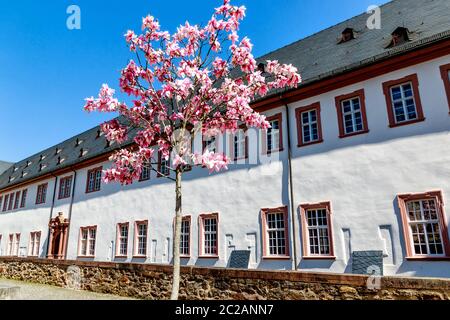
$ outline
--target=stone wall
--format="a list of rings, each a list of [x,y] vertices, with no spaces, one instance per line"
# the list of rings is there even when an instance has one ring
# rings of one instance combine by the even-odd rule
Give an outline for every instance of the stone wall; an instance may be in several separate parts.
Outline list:
[[[356,275],[282,271],[241,270],[218,268],[182,267],[180,299],[247,299],[251,300],[268,299],[296,299],[300,300],[309,299],[315,300],[322,299],[389,299],[450,300],[450,279],[387,277],[379,277],[379,286],[366,276]],[[32,259],[0,257],[0,277],[97,292],[148,299],[165,299],[169,297],[171,284],[171,266],[159,265],[80,261],[55,261],[40,259]],[[372,289],[367,286],[368,281],[379,289]]]

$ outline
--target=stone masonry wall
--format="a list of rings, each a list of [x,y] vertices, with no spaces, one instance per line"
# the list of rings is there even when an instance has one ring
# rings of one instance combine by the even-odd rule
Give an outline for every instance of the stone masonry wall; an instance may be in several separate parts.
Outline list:
[[[234,269],[188,267],[182,267],[180,299],[240,299],[251,300],[274,299],[288,300],[372,299],[387,299],[450,300],[450,279],[420,278],[386,277],[379,278],[379,289],[368,289],[368,276],[355,275],[284,271],[241,270]],[[123,263],[72,261],[54,261],[50,260],[0,257],[0,277],[104,293],[147,299],[166,299],[170,296],[171,280],[171,267],[166,265],[135,264]]]

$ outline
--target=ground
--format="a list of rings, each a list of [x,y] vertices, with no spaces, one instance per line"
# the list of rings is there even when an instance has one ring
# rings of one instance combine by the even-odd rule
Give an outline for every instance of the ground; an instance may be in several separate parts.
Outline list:
[[[0,278],[0,287],[20,287],[19,294],[11,299],[16,300],[125,300],[130,298],[112,295],[102,294],[85,291],[74,290],[52,286],[19,281],[3,279]]]

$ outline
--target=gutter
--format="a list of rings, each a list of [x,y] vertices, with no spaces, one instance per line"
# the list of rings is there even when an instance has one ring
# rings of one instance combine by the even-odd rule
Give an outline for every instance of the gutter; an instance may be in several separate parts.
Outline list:
[[[288,150],[288,172],[289,202],[291,214],[292,227],[291,234],[293,241],[292,240],[293,261],[294,265],[292,267],[293,270],[298,270],[297,251],[297,229],[296,222],[295,205],[293,187],[292,164],[292,150],[291,139],[290,122],[289,109],[288,104],[284,104],[285,107],[287,128]]]
[[[56,175],[52,174],[55,178],[53,194],[51,207],[50,211],[49,222],[51,221],[53,214],[54,207],[56,194],[56,190],[57,186],[58,178]],[[48,250],[50,245],[49,241],[48,241],[47,240],[46,256],[48,256]],[[48,228],[47,238],[48,240],[50,239],[50,228]]]

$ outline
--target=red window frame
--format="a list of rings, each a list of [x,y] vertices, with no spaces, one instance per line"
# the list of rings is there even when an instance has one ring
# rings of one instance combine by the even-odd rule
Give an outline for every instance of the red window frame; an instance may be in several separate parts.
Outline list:
[[[98,185],[98,187],[96,187],[96,180],[97,172],[102,172],[103,169],[101,165],[100,167],[98,167],[88,170],[87,174],[86,189],[86,193],[90,193],[97,192],[101,190],[101,175],[100,178],[100,182]],[[92,190],[89,189],[89,184],[90,176],[93,172],[94,176],[94,181]]]
[[[10,194],[8,206],[8,211],[11,211],[13,208],[14,201],[15,197],[15,193],[14,192]]]
[[[73,176],[72,175],[70,176],[64,177],[60,179],[58,195],[58,199],[63,199],[68,198],[71,196],[71,192]],[[64,185],[64,189],[63,191],[63,187]]]
[[[148,220],[142,220],[140,221],[135,221],[134,225],[134,229],[133,250],[133,258],[147,258],[148,256],[149,248],[148,244],[149,240],[149,236],[148,238],[149,233]],[[145,250],[145,254],[138,254],[138,244],[139,246],[138,237],[138,229],[139,225],[146,225],[146,239],[145,243],[146,245]]]
[[[300,204],[299,208],[302,233],[302,249],[303,259],[336,259],[334,254],[334,250],[333,231],[331,201],[324,201],[326,202],[314,203],[310,203]],[[307,219],[306,214],[308,210],[319,210],[324,208],[326,211],[328,233],[329,249],[329,254],[326,255],[322,254],[311,254],[310,249],[309,236]]]
[[[36,231],[34,232],[30,232],[28,256],[33,257],[37,257],[39,256],[39,252],[41,240],[41,231]],[[37,252],[34,251],[35,247],[33,246],[33,242],[32,240],[34,236],[34,243],[37,243]],[[36,241],[36,237],[39,236],[39,241]]]
[[[324,142],[323,141],[322,129],[321,120],[321,106],[319,101],[315,103],[301,107],[295,109],[296,118],[297,126],[297,146],[302,147],[320,143]],[[309,142],[303,142],[303,129],[301,115],[303,113],[312,110],[316,110],[317,117],[318,135],[318,140],[313,141]]]
[[[23,191],[22,189],[22,194],[21,199],[20,208],[24,208],[26,204],[26,200],[28,189],[24,189]]]
[[[363,134],[368,133],[369,131],[367,118],[365,100],[365,93],[364,89],[360,89],[351,93],[342,95],[335,97],[335,104],[337,113],[339,130],[339,138],[343,138]],[[361,114],[363,129],[359,131],[357,131],[350,133],[346,133],[345,130],[344,115],[343,117],[342,102],[345,101],[354,99],[359,97],[360,105],[360,110]]]
[[[424,121],[425,119],[422,106],[419,89],[419,83],[417,74],[413,74],[399,79],[385,82],[382,84],[383,90],[385,96],[388,116],[389,120],[389,127],[393,128],[396,127],[415,123]],[[414,93],[414,99],[416,107],[417,119],[406,121],[399,123],[396,122],[395,117],[392,101],[391,91],[390,89],[395,86],[408,83],[411,82]]]
[[[97,242],[97,234],[98,230],[97,229],[97,225],[93,225],[93,226],[80,227],[79,237],[78,244],[78,257],[81,258],[91,258],[95,257],[95,254]],[[82,234],[84,230],[87,230],[88,238],[87,236],[86,249],[86,255],[82,255],[82,244],[81,246],[82,240]],[[94,247],[94,253],[90,255],[90,244],[89,240],[91,239],[90,236],[90,232],[93,228],[95,230]]]
[[[127,258],[128,256],[129,241],[130,237],[130,233],[129,222],[125,222],[123,223],[119,223],[117,224],[116,233],[116,244],[115,257],[118,258]],[[121,254],[120,249],[121,241],[120,243],[122,237],[121,236],[121,227],[122,227],[125,226],[127,227],[127,243],[126,254]]]
[[[7,209],[9,201],[9,196],[11,195],[7,194],[4,197],[4,199],[2,211],[3,212],[7,211]]]
[[[245,159],[249,158],[248,157],[248,137],[247,132],[248,130],[247,126],[243,125],[242,124],[239,128],[241,131],[242,129],[245,137],[244,145],[245,143],[244,150],[244,156],[238,157],[236,156],[234,148],[234,141],[236,134],[237,133],[231,134],[230,139],[230,158],[234,161]]]
[[[441,66],[440,67],[441,76],[444,83],[446,93],[448,102],[449,110],[449,115],[450,113],[450,81],[449,76],[450,68],[450,64],[446,64]]]
[[[0,209],[2,207],[3,201],[3,196],[4,195],[0,196]]]
[[[406,247],[406,260],[450,260],[450,242],[448,232],[448,226],[444,209],[444,204],[442,191],[429,191],[431,192],[419,193],[401,194],[397,196],[398,205],[400,213],[403,229],[403,234]],[[406,206],[407,202],[417,200],[428,200],[432,199],[435,201],[438,212],[438,218],[441,231],[444,254],[443,256],[423,255],[418,255],[414,253],[413,246],[414,244],[411,238],[407,208]]]
[[[48,183],[43,183],[45,184],[38,185],[37,190],[36,196],[36,200],[35,204],[44,204],[46,201],[46,196],[48,187]]]
[[[219,257],[219,239],[220,241],[219,234],[220,234],[219,229],[219,213],[203,213],[205,214],[200,214],[198,218],[199,228],[199,244],[198,248],[199,252],[198,254],[198,258],[203,258],[218,259]],[[204,251],[204,220],[207,219],[212,219],[215,218],[216,220],[216,241],[215,254],[205,254]]]
[[[283,116],[281,112],[266,118],[266,121],[270,122],[274,120],[278,120],[279,124],[279,147],[278,149],[268,150],[267,141],[267,130],[262,130],[262,145],[263,153],[265,154],[269,154],[278,152],[282,152],[284,150],[283,143]]]
[[[167,159],[169,165],[168,170],[168,174],[163,174],[165,173],[161,172],[162,164],[162,153],[160,152],[158,152],[158,170],[157,177],[165,177],[170,176],[170,155],[169,157],[168,161]]]
[[[287,206],[283,206],[276,208],[265,208],[261,209],[262,240],[263,259],[291,259],[290,252],[289,233],[288,208]],[[267,215],[273,213],[283,213],[284,224],[285,242],[285,246],[286,246],[284,255],[274,255],[270,254],[270,250],[268,244],[268,236]]]
[[[140,176],[138,181],[141,181],[139,182],[150,180],[151,176],[151,164],[150,159],[148,162],[144,162],[142,168]],[[145,167],[148,171],[148,176],[146,177],[143,176],[143,174]]]
[[[14,205],[14,210],[18,209],[19,208],[19,204],[20,200],[21,191],[17,191],[15,194]]]

